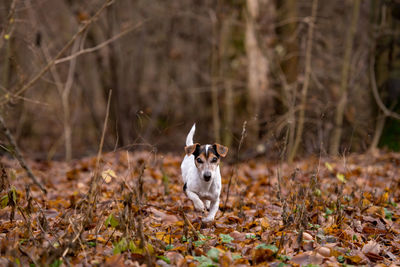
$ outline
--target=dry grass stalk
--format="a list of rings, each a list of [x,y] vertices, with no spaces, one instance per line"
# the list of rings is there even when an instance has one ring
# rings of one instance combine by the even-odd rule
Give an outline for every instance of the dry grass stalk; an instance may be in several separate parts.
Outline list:
[[[143,223],[143,219],[142,208],[144,191],[143,190],[143,179],[144,171],[147,165],[143,162],[140,168],[137,185],[136,194],[136,198],[135,198],[138,211],[136,218],[137,224],[136,232],[136,236],[138,236],[140,241],[139,246],[140,248],[144,249],[146,256],[147,266],[154,266],[152,257],[149,252],[146,243],[147,243],[144,235],[143,228],[144,230]]]
[[[136,203],[138,210],[138,214],[136,218],[138,225],[136,235],[139,237],[140,241],[140,248],[144,248],[146,243],[143,231],[142,210],[141,203],[142,205],[143,189],[143,180],[142,178],[144,173],[145,167],[145,166],[144,162],[140,168],[140,172],[139,173],[137,187],[135,197]]]
[[[187,236],[187,231],[188,225],[194,236],[196,236],[199,240],[200,238],[200,236],[197,230],[196,229],[188,219],[186,216],[186,215],[183,210],[184,209],[180,209],[181,215],[183,217],[184,221],[184,225],[185,225],[184,229],[186,229],[186,238]],[[185,230],[184,231],[185,233]]]
[[[89,200],[89,204],[91,204],[93,208],[96,203],[98,184],[100,176],[99,174],[100,172],[100,164],[102,151],[103,149],[105,134],[107,128],[110,109],[111,98],[112,94],[112,90],[110,90],[109,93],[107,104],[106,114],[103,126],[103,129],[96,161],[96,163],[94,173],[90,182],[90,187],[88,195]],[[88,212],[93,210],[89,209],[88,208]]]
[[[233,176],[237,176],[238,168],[239,157],[239,153],[245,137],[246,135],[246,131],[247,121],[244,121],[242,128],[241,139],[240,139],[236,155],[234,167],[233,167],[229,180],[227,190],[227,194],[225,199],[223,213],[222,211],[221,218],[224,214],[226,209],[227,202],[229,198],[230,193],[230,189],[233,177]]]

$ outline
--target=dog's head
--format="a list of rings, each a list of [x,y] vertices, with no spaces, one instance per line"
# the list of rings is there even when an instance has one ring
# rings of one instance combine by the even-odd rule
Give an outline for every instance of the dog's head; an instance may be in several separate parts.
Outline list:
[[[220,158],[227,156],[228,148],[222,145],[216,143],[212,145],[201,145],[197,143],[192,145],[185,147],[185,151],[187,155],[194,155],[195,164],[199,172],[199,176],[207,182],[211,181],[214,177],[217,170],[220,162]]]

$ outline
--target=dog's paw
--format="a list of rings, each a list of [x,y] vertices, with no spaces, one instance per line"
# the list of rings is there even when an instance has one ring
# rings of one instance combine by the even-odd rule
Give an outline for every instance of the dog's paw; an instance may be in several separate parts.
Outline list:
[[[205,207],[207,210],[208,212],[210,209],[210,202],[211,201],[207,200],[205,202]]]
[[[194,204],[194,207],[196,211],[204,212],[205,210],[204,204],[200,202],[201,203]]]
[[[203,218],[202,221],[204,223],[208,223],[213,221],[214,219],[215,218],[205,217],[207,218]]]

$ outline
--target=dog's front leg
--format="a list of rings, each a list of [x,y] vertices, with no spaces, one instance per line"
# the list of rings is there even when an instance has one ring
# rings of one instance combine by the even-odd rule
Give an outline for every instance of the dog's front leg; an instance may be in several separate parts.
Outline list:
[[[186,193],[189,199],[191,199],[193,203],[196,210],[199,211],[204,211],[204,205],[202,200],[200,200],[199,196],[195,193],[191,191],[187,190]]]
[[[212,200],[210,204],[210,209],[209,213],[207,217],[203,219],[203,222],[209,222],[213,221],[216,214],[219,208],[219,196],[216,200]]]
[[[205,207],[209,212],[210,208],[210,200],[206,200],[204,201]]]

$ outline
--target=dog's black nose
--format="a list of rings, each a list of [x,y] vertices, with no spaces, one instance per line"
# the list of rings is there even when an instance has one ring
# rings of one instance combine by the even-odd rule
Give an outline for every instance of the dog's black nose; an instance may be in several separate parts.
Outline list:
[[[211,177],[211,172],[205,172],[203,176],[205,181],[207,182],[210,181]]]
[[[209,172],[205,172],[203,176],[206,182],[207,181],[208,182],[211,178],[211,172],[207,171]]]

